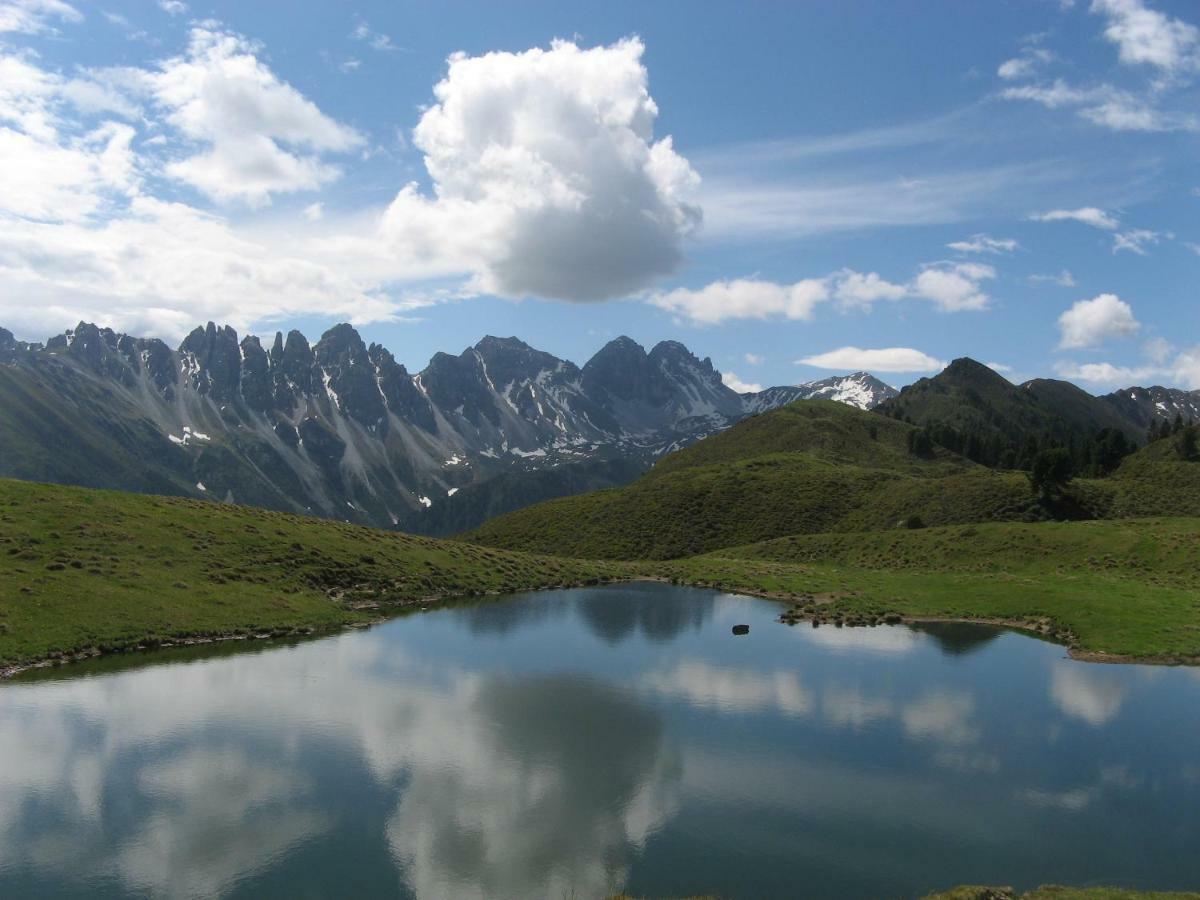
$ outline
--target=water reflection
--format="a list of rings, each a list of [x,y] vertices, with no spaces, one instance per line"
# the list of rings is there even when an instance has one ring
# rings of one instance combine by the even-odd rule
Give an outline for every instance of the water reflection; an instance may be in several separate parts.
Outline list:
[[[226,654],[145,668],[80,667],[86,677],[0,686],[0,896],[294,894],[297,884],[316,894],[508,897],[700,894],[790,896],[799,882],[821,896],[915,895],[963,881],[1040,882],[1102,880],[1169,888],[1200,884],[1200,862],[1191,851],[1200,825],[1200,682],[1188,672],[1087,665],[1062,659],[1061,648],[1012,634],[935,636],[903,626],[868,629],[788,628],[770,603],[651,584],[544,594],[409,617],[372,630],[255,653]],[[748,638],[730,637],[732,622],[752,624]]]
[[[685,630],[696,631],[712,618],[716,596],[709,592],[699,592],[690,603],[675,603],[670,592],[664,592],[662,586],[649,584],[634,584],[617,592],[602,590],[584,591],[578,603],[579,613],[595,635],[611,644],[620,643],[633,634],[640,633],[652,642],[661,643],[672,640]]]
[[[480,690],[463,725],[476,733],[460,735],[475,746],[474,763],[417,767],[387,828],[389,842],[410,886],[422,897],[464,897],[601,896],[616,892],[624,881],[632,854],[674,810],[680,771],[677,751],[666,746],[660,717],[621,692],[584,678],[568,676],[492,680]]]
[[[973,653],[988,645],[1000,635],[1001,631],[991,627],[967,623],[945,622],[925,622],[908,625],[912,630],[931,636],[946,655],[958,656]]]

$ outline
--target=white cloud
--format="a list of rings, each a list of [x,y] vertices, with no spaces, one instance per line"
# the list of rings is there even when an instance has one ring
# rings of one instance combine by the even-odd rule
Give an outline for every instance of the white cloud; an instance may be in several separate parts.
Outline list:
[[[1177,355],[1171,366],[1171,377],[1179,386],[1189,390],[1200,390],[1200,346],[1196,346]]]
[[[1062,377],[1109,388],[1156,383],[1166,383],[1187,390],[1200,389],[1200,345],[1178,353],[1171,359],[1171,348],[1164,341],[1161,348],[1151,341],[1146,350],[1151,364],[1138,366],[1119,365],[1103,362],[1078,364],[1072,361],[1060,361],[1055,365],[1056,372]]]
[[[72,108],[91,114],[107,110],[105,90],[91,82],[65,78],[38,68],[33,57],[0,52],[0,212],[37,220],[77,220],[101,210],[112,199],[135,192],[138,178],[131,144],[136,132],[128,125],[108,120],[82,127],[64,120]]]
[[[981,289],[981,282],[996,278],[996,270],[991,266],[975,263],[933,264],[919,273],[913,285],[913,293],[932,301],[937,308],[945,312],[974,311],[986,309],[991,299]]]
[[[745,361],[750,365],[760,365],[765,361],[765,357],[761,355],[747,352],[744,356]]]
[[[1061,335],[1059,347],[1064,349],[1094,347],[1110,339],[1130,337],[1141,328],[1134,315],[1131,307],[1114,294],[1106,293],[1089,300],[1080,300],[1060,316],[1058,322]]]
[[[826,369],[853,371],[897,372],[906,373],[938,371],[946,367],[946,363],[917,350],[909,348],[899,348],[861,349],[850,345],[839,349],[807,357],[796,361],[800,364]]]
[[[397,318],[404,311],[433,302],[425,295],[392,297],[378,290],[369,275],[360,275],[353,260],[342,267],[326,262],[302,243],[286,249],[238,232],[225,220],[182,205],[140,196],[132,201],[127,214],[99,225],[83,222],[40,223],[0,216],[0,305],[7,327],[35,337],[84,319],[102,322],[135,333],[178,338],[201,320],[226,322],[241,330],[272,319],[304,315],[345,318],[359,323]]]
[[[6,0],[0,3],[0,33],[12,32],[34,34],[55,30],[50,21],[57,20],[70,23],[83,21],[83,16],[76,8],[62,0]]]
[[[1054,54],[1045,48],[1036,46],[1027,46],[1020,55],[1005,61],[997,68],[997,75],[1004,80],[1017,80],[1030,77],[1043,65],[1054,60]]]
[[[1129,65],[1149,65],[1169,74],[1178,72],[1200,70],[1200,29],[1193,25],[1155,10],[1148,9],[1141,0],[1093,0],[1091,11],[1104,16],[1107,21],[1104,33],[1107,40],[1117,46],[1120,62]]]
[[[1116,88],[1107,84],[1084,88],[1075,87],[1059,79],[1049,84],[1029,84],[1011,87],[1001,91],[1000,96],[1005,99],[1035,102],[1049,109],[1074,109],[1079,116],[1093,123],[1118,131],[1164,132],[1169,131],[1194,131],[1200,128],[1200,121],[1193,113],[1160,109],[1160,96],[1154,92],[1140,94]]]
[[[863,274],[845,268],[834,277],[834,295],[839,305],[845,309],[868,309],[878,300],[898,300],[907,296],[909,290],[907,286],[886,281],[874,272]]]
[[[1142,346],[1143,353],[1150,362],[1156,365],[1160,365],[1164,364],[1171,354],[1173,347],[1170,342],[1163,338],[1157,337],[1146,341]]]
[[[738,279],[730,281],[717,281],[696,290],[680,288],[650,297],[648,302],[698,324],[715,324],[728,319],[783,317],[796,320],[810,320],[816,305],[829,299],[829,286],[826,279],[807,279],[788,285],[753,279]]]
[[[172,16],[186,14],[189,9],[188,5],[180,0],[158,0],[158,7]]]
[[[724,372],[721,377],[723,384],[738,393],[757,393],[763,391],[763,386],[758,383],[743,381],[736,373],[730,372]]]
[[[1113,235],[1113,254],[1125,250],[1140,255],[1147,255],[1146,246],[1160,243],[1164,239],[1170,240],[1174,236],[1169,232],[1157,232],[1145,229],[1134,229]]]
[[[373,31],[365,21],[359,21],[352,33],[351,37],[367,44],[375,50],[384,51],[391,51],[399,49],[392,41],[388,35]]]
[[[1119,366],[1107,362],[1079,364],[1068,361],[1061,361],[1055,365],[1056,372],[1064,378],[1095,384],[1113,386],[1120,385],[1125,386],[1137,384],[1148,379],[1157,378],[1161,370],[1156,367],[1141,367]]]
[[[942,312],[985,309],[989,299],[980,289],[980,281],[996,277],[995,268],[977,263],[934,263],[926,265],[914,280],[906,284],[893,283],[872,272],[864,274],[851,269],[843,269],[821,278],[809,278],[788,285],[753,278],[713,282],[699,289],[680,288],[650,296],[648,302],[698,324],[714,324],[731,319],[756,319],[783,318],[806,321],[812,318],[818,305],[833,299],[842,310],[870,310],[877,301],[896,301],[911,297],[931,300]]]
[[[953,242],[945,245],[950,249],[963,253],[990,253],[994,254],[1009,253],[1017,249],[1019,245],[1015,239],[1008,238],[998,239],[986,234],[974,234],[969,240]]]
[[[280,80],[258,57],[259,47],[237,35],[202,26],[192,29],[187,54],[164,61],[156,72],[126,72],[128,82],[143,89],[182,136],[208,149],[167,164],[165,172],[219,201],[244,201],[254,206],[268,203],[272,194],[315,189],[339,176],[339,170],[321,159],[323,153],[348,151],[361,145],[364,139],[353,129],[329,118],[292,86]]]
[[[1038,274],[1030,275],[1027,280],[1032,284],[1053,284],[1062,287],[1075,287],[1077,283],[1072,273],[1068,269],[1063,269],[1055,274]]]
[[[0,209],[0,309],[6,324],[36,338],[87,318],[118,328],[173,337],[207,317],[243,328],[296,314],[354,318],[357,322],[396,318],[417,307],[489,290],[511,296],[531,294],[581,300],[623,296],[643,290],[678,262],[683,238],[699,222],[699,211],[685,200],[697,177],[666,141],[651,138],[657,109],[647,90],[640,42],[584,50],[565,44],[521,54],[456,57],[417,129],[416,144],[424,152],[435,190],[427,197],[410,184],[385,211],[359,210],[332,216],[313,203],[300,215],[244,224],[148,193],[161,174],[175,175],[221,198],[264,204],[274,193],[316,186],[337,173],[324,156],[358,147],[360,135],[329,117],[260,62],[258,46],[206,25],[193,30],[187,51],[150,69],[106,69],[69,77],[39,68],[34,57],[0,53]]]
[[[984,365],[996,372],[1003,374],[1011,373],[1013,370],[1012,366],[997,362],[986,362]]]
[[[1084,207],[1073,210],[1059,209],[1029,216],[1031,220],[1041,222],[1074,221],[1096,228],[1104,230],[1116,230],[1119,226],[1119,220],[1114,216],[1101,209],[1094,207]]]
[[[687,161],[674,151],[670,138],[653,141],[653,124],[659,110],[648,92],[642,42],[632,39],[588,50],[560,40],[547,50],[450,57],[448,74],[435,88],[436,103],[424,113],[413,135],[436,189],[435,199],[426,198],[411,184],[401,191],[385,215],[384,230],[396,252],[410,252],[413,246],[475,261],[477,288],[507,296],[535,296],[584,302],[636,293],[678,266],[683,238],[699,224],[700,212],[688,199],[699,181]]]

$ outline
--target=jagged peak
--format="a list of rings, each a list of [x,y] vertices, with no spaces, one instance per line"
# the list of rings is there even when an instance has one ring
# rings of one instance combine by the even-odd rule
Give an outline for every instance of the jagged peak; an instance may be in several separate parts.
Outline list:
[[[357,330],[348,323],[338,323],[324,332],[316,345],[317,352],[333,349],[360,349],[366,353],[366,346]]]
[[[944,369],[944,373],[949,374],[967,374],[981,372],[991,372],[995,375],[994,371],[982,363],[969,357],[961,357],[955,359]]]
[[[481,351],[496,349],[505,350],[534,350],[531,346],[515,336],[505,337],[486,335],[474,345],[474,349]]]
[[[210,320],[204,327],[197,327],[185,337],[178,348],[180,353],[201,353],[207,348],[211,348],[219,342],[235,346],[239,343],[236,330],[232,326],[226,325],[218,326]]]

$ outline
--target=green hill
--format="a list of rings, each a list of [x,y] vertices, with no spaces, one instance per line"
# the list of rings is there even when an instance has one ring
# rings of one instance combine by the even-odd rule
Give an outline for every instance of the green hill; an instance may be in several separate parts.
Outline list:
[[[1038,445],[1051,442],[1070,447],[1080,463],[1088,457],[1087,444],[1104,431],[1120,433],[1126,441],[1141,441],[1144,429],[1124,417],[1114,405],[1062,380],[1039,379],[1017,386],[983,364],[967,358],[958,359],[936,376],[920,379],[877,408],[879,413],[924,427],[937,442],[985,465],[1012,468],[1026,468]]]
[[[48,485],[0,479],[0,667],[54,655],[155,645],[187,637],[323,630],[373,620],[381,615],[445,598],[522,590],[608,578],[620,573],[611,565],[534,557],[228,504]]]
[[[1076,522],[1000,523],[866,533],[798,535],[659,564],[662,576],[675,580],[792,599],[795,617],[815,616],[828,623],[866,624],[901,615],[916,620],[944,619],[998,621],[1053,636],[1082,653],[1151,660],[1196,662],[1200,653],[1200,521],[1194,518]]]
[[[920,527],[984,522],[1200,515],[1200,460],[1184,460],[1177,448],[1183,435],[1158,441],[1126,457],[1111,477],[1074,480],[1052,504],[1036,501],[1024,472],[987,469],[936,446],[924,452],[909,443],[918,428],[903,422],[829,401],[803,401],[757,416],[665,458],[632,485],[550,501],[492,519],[464,537],[471,542],[514,550],[600,559],[674,559],[793,534],[890,530],[903,525]]]
[[[913,426],[830,401],[803,401],[746,420],[728,430],[661,460],[651,471],[628,487],[555,500],[493,519],[466,536],[475,543],[528,551],[611,559],[669,559],[789,534],[894,528],[915,514],[926,525],[992,520],[1028,520],[1046,516],[1033,499],[1023,473],[995,473],[936,447],[921,455],[908,449]]]

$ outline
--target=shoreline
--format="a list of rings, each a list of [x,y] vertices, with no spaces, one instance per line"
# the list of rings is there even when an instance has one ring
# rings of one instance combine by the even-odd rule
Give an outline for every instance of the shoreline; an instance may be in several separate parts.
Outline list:
[[[428,611],[464,601],[494,601],[515,594],[495,592],[491,593],[433,595],[393,606],[384,614],[357,621],[349,621],[323,628],[306,626],[265,630],[250,633],[233,631],[215,634],[200,632],[180,634],[161,641],[120,646],[104,650],[92,647],[7,665],[0,665],[0,685],[26,672],[61,668],[92,660],[138,654],[152,654],[158,651],[239,642],[256,643],[289,638],[326,637],[352,630],[371,628],[404,615]],[[582,582],[571,585],[557,584],[531,588],[516,593],[533,593],[551,590],[565,590],[649,580],[635,577],[620,577],[588,585]]]
[[[1063,647],[1070,659],[1082,662],[1122,665],[1149,665],[1175,667],[1179,666],[1194,667],[1200,666],[1200,656],[1183,656],[1172,654],[1151,655],[1119,654],[1081,648],[1074,643],[1074,635],[1068,630],[1054,630],[1050,619],[1038,621],[996,617],[913,615],[895,612],[890,614],[896,619],[886,622],[881,620],[876,624],[898,624],[919,625],[923,623],[948,623],[982,625],[1013,630],[1027,637],[1045,640]],[[796,603],[795,595],[789,592],[756,590],[751,588],[716,587],[708,582],[687,583],[659,576],[634,579],[640,580],[680,584],[684,586],[709,588],[784,603]],[[831,627],[855,628],[872,627],[869,622],[844,621],[840,624],[834,619],[799,611],[791,617],[794,622],[814,622]],[[817,607],[834,602],[838,597],[822,593],[810,599]],[[790,624],[782,614],[779,620],[781,624]]]
[[[403,615],[444,607],[459,601],[497,600],[512,594],[493,593],[489,594],[429,596],[396,607],[385,614],[359,621],[350,621],[324,628],[306,627],[282,628],[251,633],[231,632],[219,634],[187,633],[157,642],[137,644],[109,649],[89,648],[0,667],[0,684],[27,672],[64,667],[96,659],[182,648],[242,642],[266,642],[279,639],[330,636],[350,630],[373,627]],[[1052,622],[989,617],[916,616],[901,613],[889,613],[887,621],[879,620],[875,625],[938,623],[970,624],[1009,629],[1028,637],[1050,641],[1064,648],[1068,658],[1081,662],[1117,665],[1200,666],[1200,657],[1169,655],[1141,656],[1083,649],[1074,644],[1070,631],[1052,630]],[[597,584],[548,585],[519,592],[525,593],[644,582],[722,591],[780,603],[794,603],[797,597],[793,593],[714,585],[704,581],[690,582],[660,575],[634,575],[601,581]],[[853,628],[875,627],[870,622],[840,620],[794,610],[778,618],[779,624],[788,625],[804,622],[832,627]],[[838,597],[824,594],[812,597],[810,601],[819,606],[835,602]]]

